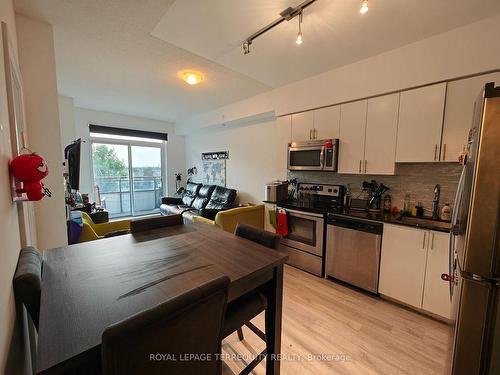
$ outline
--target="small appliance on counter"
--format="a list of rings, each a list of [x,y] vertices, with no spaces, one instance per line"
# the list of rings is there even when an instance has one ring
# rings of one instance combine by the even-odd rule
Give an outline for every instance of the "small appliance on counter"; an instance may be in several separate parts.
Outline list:
[[[265,201],[270,202],[276,203],[277,202],[286,200],[288,197],[288,181],[281,181],[278,180],[267,183],[265,187]]]

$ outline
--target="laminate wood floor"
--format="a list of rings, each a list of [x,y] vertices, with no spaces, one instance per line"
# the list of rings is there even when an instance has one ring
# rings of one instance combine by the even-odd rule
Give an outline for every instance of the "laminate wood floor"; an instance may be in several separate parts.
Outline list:
[[[281,373],[285,375],[332,374],[440,374],[447,374],[449,370],[449,344],[452,339],[452,330],[450,326],[381,299],[362,293],[340,284],[313,276],[289,266],[285,266],[282,347]],[[223,342],[223,354],[226,356],[224,374],[238,373],[251,360],[250,356],[260,353],[264,347],[264,343],[245,327],[244,331],[245,337],[244,341],[239,341],[235,332]],[[265,374],[265,361],[257,366],[252,374]],[[264,325],[263,313],[252,321],[262,329]]]

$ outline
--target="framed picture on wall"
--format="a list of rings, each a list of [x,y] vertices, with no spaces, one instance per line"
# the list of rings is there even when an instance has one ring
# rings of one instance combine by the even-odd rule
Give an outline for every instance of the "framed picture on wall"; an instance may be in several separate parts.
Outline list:
[[[10,45],[6,22],[1,22],[1,42],[3,50],[3,54],[5,77],[7,93],[8,115],[9,121],[12,158],[18,156],[23,149],[27,148],[25,133],[25,118],[23,100],[23,93],[21,77],[19,65],[13,53],[13,49]],[[11,176],[11,184],[12,196],[14,201],[23,201],[27,198],[22,194],[17,194],[16,189],[22,186]]]

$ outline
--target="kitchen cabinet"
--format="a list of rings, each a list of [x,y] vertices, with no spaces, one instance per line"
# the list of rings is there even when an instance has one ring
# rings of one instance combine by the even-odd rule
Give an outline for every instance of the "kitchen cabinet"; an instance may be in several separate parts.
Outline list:
[[[314,124],[314,139],[334,139],[339,138],[340,126],[340,105],[335,106],[325,107],[314,111],[313,126]]]
[[[292,141],[300,142],[314,139],[313,134],[313,128],[314,114],[312,110],[307,112],[303,112],[291,115],[292,137]]]
[[[485,84],[489,82],[495,82],[498,86],[500,83],[500,72],[498,72],[450,82],[449,81],[447,89],[445,112],[443,129],[441,153],[440,158],[441,161],[457,161],[458,155],[462,152],[467,141],[468,133],[472,123],[474,104]]]
[[[423,296],[423,301],[422,308],[448,319],[451,319],[451,312],[449,284],[440,278],[443,273],[449,274],[449,234],[441,232],[429,231],[428,238],[428,252],[426,266],[425,284]]]
[[[367,104],[367,100],[362,100],[341,105],[340,114],[340,129],[339,140],[340,138],[339,150],[338,173],[342,173],[357,174],[362,173],[362,169],[364,156]]]
[[[340,114],[340,106],[331,106],[312,111],[303,112],[291,115],[292,123],[292,141],[300,141],[330,139],[339,138]]]
[[[445,98],[446,92],[446,83],[442,83],[412,90],[401,92],[400,97],[399,118],[397,138],[396,162],[431,162],[439,160]]]
[[[420,308],[422,303],[422,289],[424,282],[427,252],[426,245],[426,241],[427,231],[403,226],[384,224],[382,243],[379,288],[380,293],[412,306]]]
[[[440,279],[442,273],[448,273],[448,234],[439,232],[389,224],[384,224],[381,258],[379,288],[381,294],[409,305],[449,319],[451,308],[448,283]]]
[[[276,119],[276,155],[275,160],[276,179],[287,180],[287,165],[288,145],[291,141],[292,118],[290,114],[286,116],[281,116]]]
[[[367,107],[367,117],[363,169],[363,173],[368,174],[382,174],[393,175],[395,170],[396,139],[397,135],[399,104],[399,93],[377,97],[368,100]]]

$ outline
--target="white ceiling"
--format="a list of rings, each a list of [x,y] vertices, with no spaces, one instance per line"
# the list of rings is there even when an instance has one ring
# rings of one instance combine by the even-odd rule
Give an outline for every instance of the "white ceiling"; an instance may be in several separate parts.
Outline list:
[[[243,56],[241,42],[250,34],[275,19],[285,7],[298,5],[301,0],[15,0],[16,12],[54,24],[58,87],[60,94],[74,97],[76,106],[178,122],[188,115],[209,110],[330,69],[357,61],[492,15],[500,12],[500,0],[369,0],[370,10],[365,16],[359,13],[360,0],[319,0],[304,11],[304,44],[296,46],[297,19],[283,23],[254,41],[251,54]],[[207,79],[198,86],[188,86],[177,78],[178,71],[189,68],[201,70]]]

